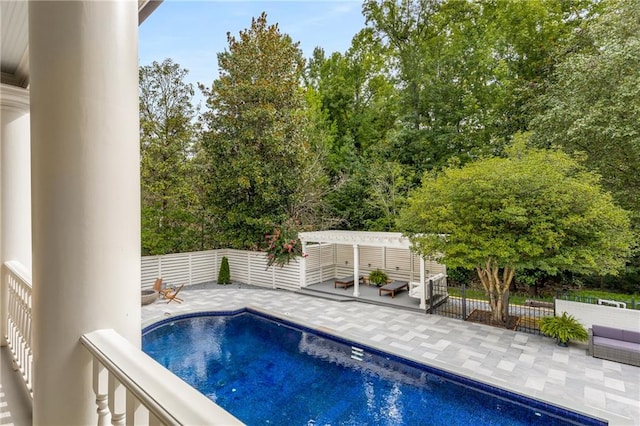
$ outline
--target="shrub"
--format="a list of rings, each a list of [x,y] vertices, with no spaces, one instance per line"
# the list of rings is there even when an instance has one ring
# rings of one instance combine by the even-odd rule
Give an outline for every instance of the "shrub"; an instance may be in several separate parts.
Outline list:
[[[557,339],[559,345],[566,346],[569,340],[584,341],[588,340],[588,333],[582,324],[571,315],[569,315],[565,312],[563,312],[562,316],[551,316],[543,317],[540,321],[540,329],[542,333],[550,337]]]
[[[370,272],[369,277],[369,281],[377,286],[380,286],[385,284],[388,278],[387,274],[384,272],[378,269],[375,270]]]
[[[297,237],[297,232],[295,229],[285,226],[281,228],[276,228],[273,233],[273,234],[265,236],[268,245],[266,249],[268,262],[267,263],[267,268],[275,264],[280,267],[283,267],[293,260],[300,256],[304,256],[302,252],[302,245],[300,241]]]
[[[228,259],[225,255],[222,259],[220,268],[217,281],[218,284],[230,284],[231,282],[230,273],[230,269]]]

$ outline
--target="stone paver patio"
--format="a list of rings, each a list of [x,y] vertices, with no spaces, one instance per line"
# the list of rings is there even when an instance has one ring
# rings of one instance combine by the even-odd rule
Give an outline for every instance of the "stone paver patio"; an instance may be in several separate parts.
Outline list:
[[[464,376],[608,421],[612,425],[640,425],[640,368],[593,358],[586,353],[586,344],[571,344],[569,348],[561,348],[548,338],[430,315],[357,302],[337,302],[281,290],[223,289],[211,290],[183,290],[184,303],[178,304],[160,300],[142,308],[143,327],[165,318],[189,312],[233,310],[252,307],[312,328],[317,328],[390,353]]]

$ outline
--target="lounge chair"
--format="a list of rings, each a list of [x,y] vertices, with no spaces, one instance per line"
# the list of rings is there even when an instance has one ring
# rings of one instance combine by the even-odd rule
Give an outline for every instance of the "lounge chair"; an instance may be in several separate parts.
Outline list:
[[[346,277],[340,279],[336,279],[334,282],[334,288],[340,287],[344,287],[345,290],[349,287],[354,285],[354,275]],[[364,283],[364,276],[360,274],[359,279],[359,283]]]
[[[391,297],[394,298],[396,292],[400,291],[404,289],[409,290],[409,283],[406,281],[401,281],[395,280],[379,288],[379,296],[381,296],[382,292],[391,293]]]
[[[177,296],[180,291],[184,286],[184,284],[182,284],[176,289],[170,289],[170,291],[165,294],[165,298],[169,299],[167,303],[170,303],[171,301],[175,301],[178,303],[182,303],[183,299],[177,297]]]
[[[154,283],[153,289],[158,292],[158,293],[162,298],[166,298],[166,294],[174,290],[175,289],[169,288],[162,289],[162,278],[157,278]]]

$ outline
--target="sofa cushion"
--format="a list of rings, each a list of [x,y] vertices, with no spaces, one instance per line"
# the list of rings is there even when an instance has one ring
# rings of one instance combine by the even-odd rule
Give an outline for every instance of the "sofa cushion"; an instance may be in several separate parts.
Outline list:
[[[593,335],[596,336],[603,337],[611,339],[623,340],[623,330],[616,328],[597,325],[593,325],[592,328]]]
[[[631,342],[640,344],[640,331],[623,330],[623,340]]]
[[[626,350],[640,353],[640,343],[637,343],[602,337],[594,337],[593,342],[594,346],[598,346],[616,349]]]

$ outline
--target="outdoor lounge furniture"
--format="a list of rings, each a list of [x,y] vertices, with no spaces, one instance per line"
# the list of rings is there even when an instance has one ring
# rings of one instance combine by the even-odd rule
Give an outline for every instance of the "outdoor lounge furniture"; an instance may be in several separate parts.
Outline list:
[[[173,289],[171,288],[162,288],[162,278],[157,278],[154,283],[153,290],[154,290],[163,298],[165,298],[167,293],[173,291]]]
[[[379,288],[379,296],[381,296],[383,292],[390,293],[392,298],[394,298],[396,292],[400,291],[404,289],[409,290],[409,283],[406,281],[401,281],[395,280]]]
[[[178,289],[172,290],[171,290],[165,294],[165,298],[170,299],[166,302],[169,303],[172,301],[176,301],[178,303],[182,303],[183,299],[177,297],[178,294],[184,286],[184,283],[177,288]]]
[[[589,353],[594,357],[636,366],[640,366],[640,331],[625,330],[612,327],[594,325],[589,330]]]
[[[345,290],[349,287],[354,285],[354,276],[353,275],[339,279],[334,280],[334,288],[340,287],[344,287],[346,289]],[[364,276],[360,274],[359,278],[359,282],[362,283],[364,282]]]
[[[423,287],[420,282],[416,281],[409,282],[409,296],[411,297],[420,299],[425,295]],[[437,274],[426,278],[425,282],[427,286],[427,291],[426,296],[428,299],[429,295],[428,289],[429,283],[430,280],[435,282],[446,277],[442,272]]]

